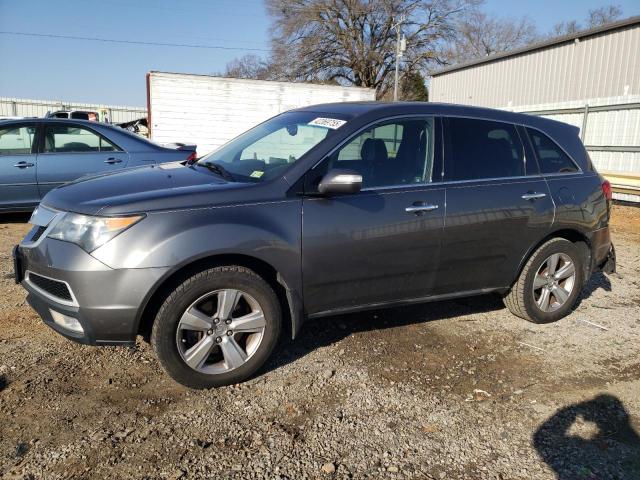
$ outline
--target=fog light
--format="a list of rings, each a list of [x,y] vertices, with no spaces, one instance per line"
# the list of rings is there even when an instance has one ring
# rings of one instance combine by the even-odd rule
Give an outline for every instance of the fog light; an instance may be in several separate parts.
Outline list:
[[[51,314],[54,322],[64,329],[77,333],[85,333],[79,321],[73,317],[67,316],[56,311],[50,309]]]

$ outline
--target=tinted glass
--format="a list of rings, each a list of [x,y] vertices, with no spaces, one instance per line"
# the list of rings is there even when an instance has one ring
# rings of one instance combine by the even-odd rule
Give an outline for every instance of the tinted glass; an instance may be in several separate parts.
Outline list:
[[[577,172],[578,168],[562,149],[552,140],[544,134],[536,130],[527,129],[537,155],[541,173],[568,173]]]
[[[100,152],[108,152],[118,150],[115,146],[103,137],[87,129],[81,127],[70,125],[50,125],[46,127],[44,151],[50,153],[77,153]]]
[[[31,126],[10,126],[8,127],[0,128],[0,155],[11,155],[30,154],[35,136],[35,127]]]
[[[523,148],[515,127],[511,124],[481,120],[460,118],[449,118],[447,122],[448,139],[445,169],[445,177],[449,180],[471,180],[476,179],[513,177],[525,175],[525,168]]]
[[[432,178],[434,143],[434,118],[406,120],[383,124],[367,130],[354,138],[330,157],[327,168],[349,169],[360,173],[363,178],[363,188],[379,187],[430,182]]]

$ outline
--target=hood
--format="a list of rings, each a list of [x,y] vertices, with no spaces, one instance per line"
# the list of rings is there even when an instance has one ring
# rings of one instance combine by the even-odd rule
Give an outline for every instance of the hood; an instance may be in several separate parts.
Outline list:
[[[94,215],[106,215],[159,210],[189,208],[214,205],[229,200],[229,195],[216,195],[216,194],[250,188],[256,184],[229,182],[203,168],[195,168],[187,167],[177,162],[126,169],[94,176],[84,177],[53,190],[44,197],[42,204],[61,210]]]

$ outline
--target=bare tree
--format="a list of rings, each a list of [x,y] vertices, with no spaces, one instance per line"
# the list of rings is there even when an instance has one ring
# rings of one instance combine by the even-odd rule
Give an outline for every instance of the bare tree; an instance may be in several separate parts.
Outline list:
[[[478,4],[478,0],[266,0],[268,11],[273,20],[272,35],[274,58],[278,69],[284,72],[289,79],[307,81],[326,81],[377,89],[377,97],[382,97],[390,87],[395,64],[396,36],[394,24],[403,17],[402,31],[406,35],[407,49],[402,65],[402,72],[411,72],[423,70],[431,63],[443,63],[442,50],[443,43],[454,37],[456,20],[473,6]]]
[[[227,63],[224,75],[228,77],[253,79],[266,80],[275,80],[278,76],[273,65],[267,60],[265,60],[258,56],[253,54],[249,54],[232,60],[228,63]]]
[[[618,5],[610,5],[590,10],[587,17],[587,27],[591,28],[607,24],[612,22],[618,19],[622,16],[622,8]]]
[[[447,58],[450,63],[455,63],[503,52],[527,45],[539,39],[535,25],[527,16],[520,19],[503,19],[492,17],[478,10],[474,10],[458,22],[456,37],[447,50]]]
[[[579,22],[575,20],[569,21],[564,21],[557,23],[552,27],[550,35],[551,37],[566,35],[575,33],[582,29],[582,28]]]
[[[584,25],[575,20],[569,21],[565,21],[555,24],[551,32],[550,36],[556,36],[572,34],[584,29],[597,27],[614,21],[618,19],[622,16],[623,12],[619,5],[611,5],[589,10]]]

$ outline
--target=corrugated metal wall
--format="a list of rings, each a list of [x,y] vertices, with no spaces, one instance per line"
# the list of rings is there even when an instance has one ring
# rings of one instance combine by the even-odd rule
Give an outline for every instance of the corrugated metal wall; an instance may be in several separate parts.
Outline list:
[[[583,39],[530,52],[444,73],[433,77],[430,83],[430,101],[454,103],[491,107],[503,107],[561,102],[607,97],[640,94],[640,24],[621,29],[607,32]]]
[[[208,153],[253,126],[277,114],[294,108],[321,103],[369,100],[375,100],[375,91],[371,89],[312,84],[238,79],[200,75],[157,72],[150,72],[149,77],[149,106],[151,122],[151,135],[153,140],[160,143],[180,142],[197,144],[198,155]]]
[[[621,29],[604,32],[575,41],[524,53],[443,73],[432,78],[430,84],[430,99],[434,101],[500,108],[539,115],[568,123],[585,129],[581,136],[597,169],[611,174],[612,183],[617,173],[640,174],[640,75],[640,25],[636,24]],[[616,199],[640,202],[640,196],[626,193],[614,193]],[[585,106],[592,107],[611,106],[609,111],[588,110],[585,123]]]
[[[0,118],[5,117],[42,117],[49,111],[72,109],[75,110],[88,110],[95,111],[98,109],[107,109],[110,113],[109,118],[112,123],[121,123],[145,117],[147,116],[146,108],[140,107],[119,106],[111,105],[83,103],[68,102],[53,100],[38,100],[0,97]]]

